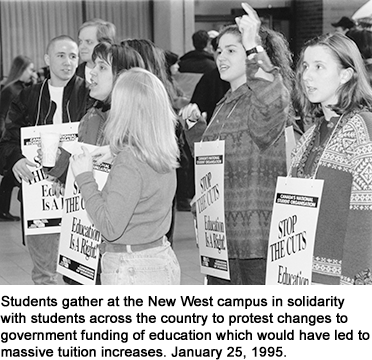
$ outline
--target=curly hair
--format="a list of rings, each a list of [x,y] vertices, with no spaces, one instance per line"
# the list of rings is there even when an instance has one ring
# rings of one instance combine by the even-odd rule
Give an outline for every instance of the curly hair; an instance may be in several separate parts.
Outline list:
[[[292,91],[294,84],[294,73],[292,69],[293,61],[291,52],[289,49],[288,42],[282,34],[276,31],[261,25],[259,32],[259,37],[258,41],[265,50],[273,65],[279,68],[279,71],[282,76],[285,85],[290,92]],[[233,34],[237,36],[241,39],[241,34],[237,25],[228,25],[221,30],[217,38],[218,43],[223,35],[227,33]]]

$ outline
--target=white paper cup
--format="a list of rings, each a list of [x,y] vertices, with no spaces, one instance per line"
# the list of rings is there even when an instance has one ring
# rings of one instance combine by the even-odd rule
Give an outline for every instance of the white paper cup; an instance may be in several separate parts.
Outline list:
[[[60,134],[58,133],[52,133],[48,132],[46,133],[40,133],[41,142],[42,160],[42,166],[47,167],[52,167],[55,165],[58,147],[60,139]]]

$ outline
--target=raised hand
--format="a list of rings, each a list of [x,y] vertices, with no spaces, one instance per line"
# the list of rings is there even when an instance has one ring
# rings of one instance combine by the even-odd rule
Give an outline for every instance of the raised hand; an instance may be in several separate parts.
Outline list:
[[[206,122],[206,113],[201,113],[201,112],[197,104],[193,103],[189,104],[184,107],[179,111],[179,115],[181,118],[183,125],[184,125],[186,121],[187,126],[190,126],[190,123],[194,123],[201,120]]]
[[[242,35],[242,43],[245,49],[247,50],[251,49],[255,47],[261,43],[259,36],[259,31],[261,24],[261,22],[255,10],[251,6],[246,3],[242,3],[242,7],[247,14],[242,16],[235,19],[236,23],[237,24]]]

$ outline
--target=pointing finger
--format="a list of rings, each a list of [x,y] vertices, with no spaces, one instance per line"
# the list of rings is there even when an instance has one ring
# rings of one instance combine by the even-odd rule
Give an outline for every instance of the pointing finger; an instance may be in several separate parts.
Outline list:
[[[247,3],[242,3],[242,7],[246,12],[247,14],[258,21],[260,21],[260,20],[255,10]]]

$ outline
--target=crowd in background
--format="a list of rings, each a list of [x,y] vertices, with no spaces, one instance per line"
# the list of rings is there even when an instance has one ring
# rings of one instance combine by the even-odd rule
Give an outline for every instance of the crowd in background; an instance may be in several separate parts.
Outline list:
[[[224,196],[226,231],[229,256],[230,281],[208,275],[208,285],[265,284],[266,259],[273,200],[278,176],[287,176],[285,128],[293,125],[297,141],[289,168],[289,177],[324,179],[324,187],[314,248],[313,282],[323,284],[372,284],[372,182],[370,172],[372,165],[372,27],[367,18],[357,23],[345,17],[333,25],[336,31],[306,42],[295,65],[286,39],[279,32],[263,27],[257,14],[248,4],[242,4],[246,15],[236,19],[236,24],[210,31],[200,30],[192,35],[194,50],[180,56],[145,39],[116,39],[114,24],[96,18],[82,24],[77,35],[78,42],[64,34],[52,39],[46,48],[45,67],[36,72],[31,58],[21,55],[15,57],[9,74],[2,84],[0,103],[0,171],[3,176],[0,187],[0,221],[20,221],[19,217],[9,213],[12,190],[24,180],[32,179],[33,162],[23,156],[19,140],[21,127],[79,121],[79,142],[100,146],[91,154],[84,148],[82,155],[74,156],[60,148],[55,167],[44,170],[56,193],[63,193],[69,163],[84,199],[88,213],[105,238],[100,248],[101,254],[97,284],[180,284],[180,268],[172,247],[176,211],[191,211],[191,201],[195,194],[193,153],[195,142],[225,140],[225,187]],[[35,284],[56,284],[59,234],[27,236],[27,245],[34,265],[32,277]],[[113,166],[105,186],[100,192],[92,175],[93,163],[113,159]],[[66,284],[79,284],[65,276]]]

